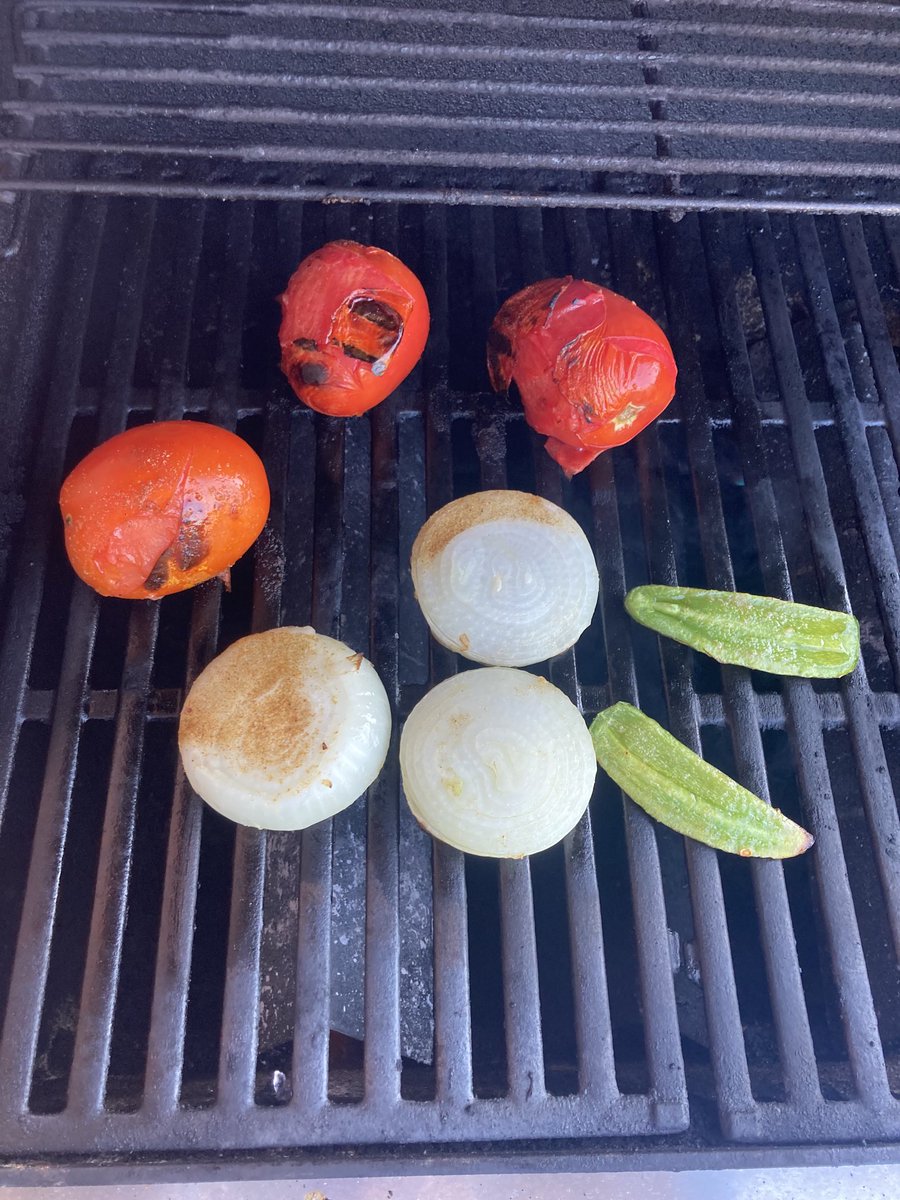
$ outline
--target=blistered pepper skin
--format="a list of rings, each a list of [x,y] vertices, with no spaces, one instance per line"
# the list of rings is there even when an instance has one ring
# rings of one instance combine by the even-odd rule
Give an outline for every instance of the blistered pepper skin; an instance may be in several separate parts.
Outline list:
[[[712,847],[744,857],[783,859],[802,854],[814,844],[811,834],[691,751],[653,720],[629,704],[618,703],[600,713],[591,726],[591,734],[599,765],[633,801],[658,821],[680,833]]]
[[[677,369],[667,338],[653,319],[633,302],[594,283],[569,277],[538,282],[509,297],[496,315],[488,339],[488,370],[493,388],[500,392],[516,382],[529,425],[547,438],[546,449],[569,476],[581,471],[603,451],[632,439],[663,411],[674,396]]]
[[[745,593],[647,585],[629,591],[625,601],[627,611],[639,623],[706,654],[721,663],[738,665],[782,675],[812,678],[838,678],[855,670],[860,654],[859,622],[850,614]]]

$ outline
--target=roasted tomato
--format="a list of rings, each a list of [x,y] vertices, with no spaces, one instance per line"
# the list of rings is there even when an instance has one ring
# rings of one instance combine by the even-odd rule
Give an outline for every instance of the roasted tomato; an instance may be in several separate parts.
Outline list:
[[[429,311],[426,296],[418,279],[402,262],[384,250],[344,240],[328,243],[300,262],[281,298],[283,316],[280,329],[281,366],[298,398],[312,409],[333,416],[358,416],[383,400],[406,378],[421,356],[429,331]]]
[[[227,577],[228,568],[255,542],[267,519],[271,495],[261,459],[243,439],[225,429],[193,421],[170,421],[138,426],[111,438],[89,453],[68,475],[59,494],[67,552],[75,572],[100,594],[130,599],[158,598],[193,586],[218,574]]]
[[[506,391],[513,380],[517,385],[529,424],[538,432],[547,436],[546,450],[570,477],[585,467],[604,450],[630,440],[662,412],[673,398],[677,370],[670,346],[659,326],[633,302],[591,282],[566,277],[538,282],[509,297],[496,315],[488,339],[488,368],[493,389]]]

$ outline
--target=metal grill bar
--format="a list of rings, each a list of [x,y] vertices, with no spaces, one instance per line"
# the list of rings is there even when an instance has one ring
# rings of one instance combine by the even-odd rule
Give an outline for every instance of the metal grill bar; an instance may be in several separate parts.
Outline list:
[[[146,717],[147,721],[170,720],[177,715],[182,693],[181,688],[163,689],[150,688]],[[875,722],[881,730],[891,731],[900,728],[900,699],[892,693],[871,692],[869,697]],[[841,695],[834,693],[813,693],[812,701],[818,713],[818,723],[827,730],[843,727],[845,713]],[[760,727],[764,730],[783,729],[786,723],[784,704],[780,693],[756,693]],[[108,689],[88,689],[85,707],[88,720],[110,720],[116,717],[119,692]],[[52,692],[44,689],[29,689],[23,701],[22,720],[48,722],[52,713]],[[726,723],[725,711],[721,696],[711,693],[702,693],[697,696],[699,719],[703,726],[721,727]],[[587,684],[578,686],[586,712],[605,705],[608,692],[606,687]],[[401,687],[401,711],[407,711],[421,694],[420,684]]]
[[[820,847],[818,862],[822,879],[821,902],[834,954],[835,982],[841,995],[846,1038],[857,1090],[865,1105],[875,1110],[885,1106],[887,1094],[883,1058],[880,1052],[876,1020],[830,787],[825,777],[816,773],[815,742],[811,746],[807,738],[814,726],[801,723],[806,714],[801,712],[793,732],[798,741],[797,771],[813,816],[813,826]],[[829,509],[824,474],[806,409],[805,388],[786,306],[781,274],[767,225],[750,233],[756,264],[756,273],[779,386],[791,416],[790,432],[807,523],[812,538],[824,601],[830,607],[849,608],[840,553]],[[863,666],[842,686],[851,730],[867,720]],[[867,777],[870,759],[864,757],[861,775]],[[795,687],[795,700],[803,694]]]
[[[665,279],[668,311],[681,373],[689,398],[686,407],[687,440],[698,510],[701,514],[701,538],[708,582],[714,589],[735,590],[735,581],[729,550],[706,396],[693,336],[693,313],[683,305],[683,297],[688,294],[696,260],[689,254],[703,251],[686,237],[678,238],[663,226],[660,232],[667,268]],[[753,861],[754,893],[759,916],[784,1082],[789,1099],[801,1106],[811,1104],[820,1096],[815,1054],[803,993],[782,865],[776,862]],[[735,746],[739,777],[744,785],[768,801],[769,793],[755,699],[748,670],[726,666],[722,671],[726,716]]]
[[[218,1093],[224,1112],[241,1112],[253,1103],[256,1070],[259,993],[259,965],[262,925],[267,836],[262,830],[238,829],[235,841],[225,989],[223,1005]],[[215,373],[217,409],[214,414],[220,424],[233,428],[235,423],[242,336],[253,235],[253,208],[241,205],[229,212],[228,238],[229,258],[223,281],[223,302],[219,316]],[[251,620],[253,632],[266,629],[275,622],[279,596],[256,586]],[[257,555],[256,574],[262,569]]]
[[[58,30],[25,30],[21,34],[23,45],[40,49],[68,46],[119,46],[129,49],[158,47],[192,50],[218,49],[232,54],[259,51],[314,55],[341,54],[353,57],[367,57],[430,60],[552,62],[594,64],[615,63],[654,66],[724,67],[744,71],[760,71],[888,77],[900,74],[900,64],[846,58],[836,59],[721,54],[717,51],[706,54],[668,53],[642,50],[527,47],[503,45],[479,46],[439,44],[419,45],[377,40],[327,40],[233,34],[223,38],[137,32],[119,33],[111,31],[81,32]],[[638,27],[631,31],[640,34]]]
[[[604,940],[594,855],[591,819],[589,811],[566,840],[565,849],[567,903],[570,925],[570,940],[575,986],[575,1011],[580,1089],[588,1095],[594,1096],[601,1107],[618,1099],[611,1018],[604,958]],[[673,1091],[678,1094],[673,1103],[679,1106],[672,1123],[683,1123],[686,1117],[680,1095],[683,1091],[683,1080],[676,1076]],[[659,1104],[668,1103],[668,1095],[660,1095]]]
[[[666,914],[658,850],[652,823],[643,811],[625,800],[625,834],[634,904],[635,928],[645,1026],[646,1050],[651,1081],[659,1106],[674,1113],[683,1102],[683,1064],[680,1051]],[[601,582],[601,603],[610,682],[610,702],[619,699],[638,704],[636,676],[624,600],[626,585],[612,458],[605,455],[590,467],[593,513],[597,534],[595,543]],[[610,246],[614,246],[629,233],[617,219],[610,222]],[[646,1024],[652,1012],[652,1029]]]
[[[532,890],[529,863],[525,862],[504,862],[500,864],[500,897],[508,1083],[510,1097],[518,1106],[542,1099],[545,1093],[541,1021]]]
[[[330,820],[303,832],[300,873],[300,933],[298,942],[293,1075],[294,1099],[292,1106],[313,1117],[327,1101],[329,1084],[329,1033],[333,979],[331,908],[335,822]],[[331,513],[340,512],[340,491],[343,479],[343,429],[338,421],[328,419],[319,423],[315,438],[314,465],[314,478],[313,566],[310,624],[320,632],[339,637],[341,530],[335,529]],[[304,1084],[309,1071],[310,1089]]]
[[[99,1111],[103,1104],[110,1053],[113,1019],[126,915],[138,788],[143,764],[143,742],[159,616],[158,605],[137,605],[131,613],[106,802],[106,813],[98,863],[96,897],[91,926],[68,1091],[68,1104],[90,1112]],[[134,253],[123,265],[116,324],[101,409],[99,437],[104,438],[120,431],[127,415],[118,400],[132,378],[139,337],[143,295],[155,215],[155,202],[141,202],[135,214]]]
[[[832,13],[843,18],[848,17],[848,8],[837,0],[787,0],[783,4],[776,0],[686,0],[654,0],[657,8],[671,7],[683,8],[690,4],[696,7],[740,7],[742,11],[777,9],[779,13],[792,12]],[[308,15],[314,11],[351,17],[363,10],[356,6],[295,4],[291,3],[248,3],[241,11],[258,16],[303,14]],[[518,14],[469,12],[458,10],[438,10],[460,23],[494,24],[517,23],[543,25],[546,18]],[[858,0],[849,12],[891,20],[896,14],[896,6],[888,2],[881,3]],[[90,9],[111,8],[140,11],[148,6],[148,0],[91,0]],[[25,0],[21,7],[41,12],[67,8],[67,0]],[[215,3],[201,5],[189,3],[182,6],[183,10],[216,13],[230,13],[230,5]],[[595,22],[597,18],[576,18],[561,16],[559,20],[569,27],[580,28]],[[390,20],[396,19],[396,10],[371,6],[370,10],[383,15]],[[166,9],[164,0],[159,0],[159,7]],[[158,0],[149,0],[152,6]]]
[[[293,1090],[289,1108],[309,1125],[326,1102],[328,1091],[328,1044],[331,985],[331,905],[332,823],[324,822],[302,833],[298,906],[298,934],[292,1070]],[[312,571],[316,489],[304,487],[294,490],[297,506],[285,527],[285,552],[286,564],[282,611],[282,623],[304,625],[310,623],[314,603]],[[312,422],[295,412],[290,421],[288,481],[317,479],[315,467],[315,434]],[[293,262],[303,253],[294,230],[299,230],[301,212],[293,214],[289,239]]]
[[[336,638],[347,636],[345,610],[352,625],[356,620],[348,578],[361,568],[354,560],[351,528],[359,522],[359,513],[349,514],[353,498],[368,501],[369,490],[364,479],[355,482],[354,461],[362,474],[370,473],[368,450],[361,456],[358,441],[343,421],[329,418],[319,423],[316,438],[315,480],[316,484],[313,551],[313,594],[311,622],[314,628]],[[337,814],[332,820],[329,886],[335,910],[331,922],[345,919],[343,941],[331,931],[332,942],[329,955],[330,986],[333,997],[330,1004],[332,1028],[362,1036],[366,1011],[357,994],[363,983],[364,934],[365,924],[363,882],[364,874],[365,814],[353,810]],[[347,235],[348,213],[337,211],[328,214],[325,237],[332,238]],[[344,997],[350,993],[351,1006],[348,1014]],[[362,647],[369,642],[368,629]],[[298,972],[306,968],[298,963]]]
[[[803,107],[811,106],[886,109],[900,108],[900,97],[887,92],[824,92],[766,88],[730,89],[650,81],[629,84],[549,82],[515,80],[392,78],[388,77],[280,74],[227,70],[214,74],[218,84],[254,88],[314,88],[329,91],[364,91],[483,95],[489,97],[525,96],[558,97],[575,99],[702,100]],[[209,85],[209,74],[191,67],[173,68],[91,66],[43,64],[14,64],[14,78],[40,84],[47,78],[78,82]],[[0,105],[11,114],[24,115],[46,111],[80,112],[84,109],[79,101],[37,101],[21,98]],[[186,110],[200,119],[211,111],[206,105]],[[139,104],[127,110],[152,113],[151,106]]]
[[[717,7],[739,7],[744,11],[751,9],[774,9],[780,12],[798,12],[831,13],[841,16],[847,16],[847,7],[838,0],[785,0],[784,5],[778,0],[750,0],[749,5],[742,0],[689,0],[690,3],[710,3]],[[853,11],[860,14],[891,19],[894,15],[895,6],[891,3],[875,3],[863,1],[854,4]],[[681,6],[682,0],[654,0],[655,5],[660,8]]]
[[[751,1111],[753,1104],[744,1045],[718,863],[714,852],[688,839],[685,848],[703,985],[707,1001],[706,1011],[710,1032],[712,1060],[722,1094],[727,1095],[734,1112]],[[657,430],[652,425],[638,445],[641,499],[651,581],[673,585],[678,582]],[[695,752],[702,753],[686,650],[662,638],[660,648],[672,731]],[[651,313],[661,308],[661,297],[651,292],[639,277],[631,258],[623,254],[617,262],[617,282],[625,293],[638,299]],[[655,252],[646,240],[641,244],[640,229],[633,222],[629,237],[618,244],[639,247],[643,262],[654,262]]]
[[[193,926],[197,886],[202,816],[201,804],[191,790],[179,764],[175,779],[166,858],[166,866],[148,1041],[143,1108],[151,1120],[161,1118],[176,1108],[180,1092]],[[195,203],[184,215],[173,295],[168,313],[166,370],[161,380],[157,416],[161,419],[176,419],[184,410],[184,381],[193,298],[196,290],[206,206]],[[219,593],[207,588],[194,596],[187,654],[186,688],[215,652],[219,611]]]
[[[859,314],[880,401],[883,406],[895,454],[900,448],[900,371],[890,339],[867,248],[861,222],[855,219],[841,221],[840,228],[848,268],[856,296]]]
[[[513,1101],[521,1105],[546,1096],[534,907],[530,863],[526,861],[501,862],[499,866],[499,884],[501,919],[501,939],[508,1090]],[[482,488],[505,488],[507,484],[505,461],[504,430],[501,426],[481,433],[483,447],[487,451],[486,438],[493,437],[492,451],[479,456]],[[523,268],[537,276],[543,274],[540,213],[523,213],[520,223]],[[481,280],[482,297],[490,292],[492,281],[490,275]]]
[[[434,852],[434,916],[436,1096],[442,1109],[451,1108],[459,1111],[472,1102],[472,1041],[468,994],[469,966],[466,915],[466,892],[463,855],[447,847],[436,844]]]
[[[58,690],[34,843],[23,906],[24,915],[8,994],[0,1069],[11,1081],[10,1098],[20,1112],[27,1104],[41,1016],[41,1003],[50,962],[52,933],[81,727],[80,710],[96,627],[97,601],[85,586],[76,588],[63,652],[70,669]]]
[[[542,32],[546,29],[546,17],[507,13],[438,9],[392,9],[374,6],[295,4],[247,4],[241,10],[247,18],[273,19],[291,16],[303,20],[318,18],[384,24],[462,25],[493,29],[519,29]],[[640,17],[623,20],[603,18],[579,18],[555,15],[554,28],[582,32],[636,32],[652,36],[678,32],[718,37],[724,34],[747,35],[775,41],[805,39],[814,44],[836,41],[841,45],[867,45],[880,40],[881,32],[846,28],[779,25],[772,27],[717,21],[690,21]],[[166,4],[148,0],[143,3],[117,3],[92,3],[88,7],[117,13],[151,11],[167,16],[172,12]],[[27,12],[68,11],[65,2],[52,3],[47,0],[28,1],[20,6]],[[227,6],[184,5],[180,11],[228,14]],[[890,6],[871,6],[865,15],[891,17]],[[888,34],[884,44],[900,44],[900,36]],[[845,8],[840,14],[845,17],[849,14]]]
[[[178,1104],[183,1062],[187,997],[190,969],[190,945],[197,886],[202,809],[180,769],[175,781],[166,860],[166,879],[164,888],[148,1044],[143,1109],[154,1120],[172,1111]],[[208,593],[196,598],[188,654],[190,673],[186,680],[188,684],[214,654],[217,624],[217,597]]]
[[[41,1014],[41,1004],[50,958],[50,944],[81,723],[81,709],[96,621],[96,597],[85,587],[76,587],[66,638],[66,659],[71,666],[57,693],[50,742],[23,907],[23,917],[11,976],[0,1048],[0,1072],[7,1081],[5,1092],[12,1112],[21,1113],[27,1106]],[[65,323],[58,348],[50,399],[35,474],[30,523],[39,545],[46,546],[50,519],[44,481],[60,476],[72,413],[86,314],[76,303],[80,287],[90,294],[107,210],[104,202],[89,202],[80,213],[78,249],[72,267]],[[19,704],[15,702],[25,689],[38,618],[47,552],[22,562],[18,603],[11,605],[4,647],[3,678],[8,718],[7,747],[9,770],[13,759]]]
[[[652,1086],[660,1104],[674,1113],[683,1102],[683,1064],[680,1051],[667,924],[659,857],[653,824],[644,812],[625,800],[625,834],[634,904],[635,931],[641,978],[641,992],[648,1037],[646,1050]],[[620,527],[615,499],[616,495],[612,459],[606,455],[590,468],[596,537],[595,545],[600,569],[604,631],[610,675],[611,703],[619,699],[638,704],[637,685],[624,600],[626,590]]]
[[[221,1109],[226,1114],[243,1111],[253,1103],[257,1044],[257,1012],[259,996],[259,958],[266,844],[266,834],[262,831],[240,829],[237,834],[234,854],[232,904],[229,919],[229,948],[222,1025],[222,1052],[218,1082]]]
[[[400,1012],[399,959],[400,941],[398,796],[400,791],[397,758],[399,731],[395,725],[385,771],[370,792],[368,818],[366,920],[365,1094],[367,1103],[382,1111],[400,1101]],[[398,538],[397,471],[397,443],[393,413],[383,407],[378,410],[372,429],[372,588],[374,599],[372,613],[374,662],[395,704],[399,699],[398,672],[398,575],[395,555]]]
[[[436,841],[433,854],[434,896],[434,978],[436,1095],[442,1111],[464,1112],[473,1097],[472,1034],[469,992],[469,960],[466,881],[463,854]],[[447,239],[446,216],[441,210],[428,209],[424,218],[424,265],[431,283],[428,294],[433,326],[423,359],[423,385],[430,397],[426,412],[425,481],[427,511],[429,515],[452,499],[452,465],[447,380],[449,305],[447,273]],[[441,646],[430,643],[431,678],[434,682],[455,672],[455,657]]]
[[[5,810],[15,749],[40,605],[46,562],[51,515],[43,501],[40,481],[57,477],[61,474],[72,411],[78,368],[77,352],[81,342],[84,316],[75,302],[79,289],[89,289],[102,236],[103,206],[90,204],[81,212],[77,233],[81,253],[72,262],[66,294],[65,315],[57,345],[47,414],[40,440],[41,452],[35,461],[25,537],[41,549],[17,566],[17,602],[7,608],[0,673],[0,693],[8,700],[0,712],[0,818]]]
[[[883,410],[877,401],[866,399],[859,402],[860,412],[866,429],[883,429],[887,426]],[[761,419],[767,427],[785,426],[785,412],[781,401],[767,397],[760,402]],[[832,405],[820,400],[810,400],[810,416],[814,429],[828,429],[835,425]],[[471,421],[477,416],[471,395],[451,389],[450,398],[457,416]],[[94,416],[98,410],[97,389],[86,387],[79,390],[76,406],[78,416]],[[211,388],[193,388],[186,412],[194,414],[207,412],[210,404]],[[251,390],[242,399],[240,418],[259,416],[264,406],[264,396]],[[134,394],[133,411],[147,415],[154,410],[148,389],[136,388]],[[109,709],[110,697],[117,695],[113,689],[91,688],[92,703],[98,705],[98,716]],[[157,696],[157,715],[164,715],[166,699],[175,693],[172,688],[155,689]],[[667,409],[657,420],[660,428],[677,424],[680,418]],[[716,413],[712,418],[715,428],[727,428],[731,417]],[[29,702],[39,705],[43,696],[48,694],[46,689],[38,688],[29,693]],[[519,418],[510,411],[501,417],[505,423],[514,423]],[[575,210],[583,216],[585,210]]]
[[[604,940],[590,810],[563,844],[573,982],[579,1087],[586,1093],[596,1095],[598,1104],[614,1104],[620,1095],[617,1085],[609,995],[604,957]],[[582,215],[567,223],[566,236],[573,269],[580,277],[590,275],[592,258],[589,231]],[[583,703],[574,651],[568,651],[550,662],[550,679],[577,704]],[[536,466],[538,493],[555,503],[564,505],[559,473],[552,469],[549,458],[539,450]],[[684,1121],[686,1113],[676,1111],[683,1093],[683,1077],[676,1070],[672,1098],[661,1088],[658,1104],[673,1103],[673,1123]],[[486,298],[490,311],[495,311],[498,302],[494,277]],[[494,253],[484,259],[494,267]]]
[[[174,198],[286,200],[325,201],[329,203],[472,204],[492,206],[621,209],[624,204],[634,211],[649,210],[796,213],[869,214],[900,215],[900,201],[871,199],[837,200],[823,196],[811,200],[752,197],[659,195],[649,196],[620,193],[576,194],[477,190],[463,187],[427,188],[330,187],[322,185],[302,185],[183,183],[149,181],[80,179],[43,179],[27,177],[3,180],[4,191],[91,195],[152,196]]]
[[[136,801],[142,763],[144,723],[158,622],[158,610],[155,605],[137,609],[131,621],[123,678],[123,697],[116,723],[115,741],[107,798],[107,811],[97,873],[97,895],[86,959],[85,979],[81,997],[67,1102],[79,1111],[96,1112],[102,1107],[105,1093],[126,912]]]
[[[800,219],[795,226],[800,259],[806,277],[813,315],[835,401],[837,422],[844,445],[862,532],[877,585],[885,637],[896,675],[900,677],[899,643],[900,623],[895,605],[900,605],[897,564],[864,431],[854,404],[855,391],[815,227]],[[873,847],[893,932],[895,952],[900,959],[900,873],[889,848],[900,843],[900,821],[881,741],[866,695],[860,697],[862,719],[853,726],[859,763],[866,764],[860,779],[873,832]]]
[[[18,154],[47,152],[80,154],[157,155],[169,159],[240,159],[289,163],[397,165],[416,167],[458,166],[528,170],[552,168],[556,170],[625,172],[633,170],[650,175],[713,175],[726,173],[755,176],[845,178],[900,178],[900,164],[892,162],[883,163],[773,160],[757,159],[747,162],[679,156],[661,160],[641,156],[619,157],[600,155],[549,155],[428,151],[424,150],[367,150],[363,148],[335,149],[320,147],[285,147],[270,145],[248,145],[225,148],[184,145],[137,145],[122,143],[43,141],[36,139],[0,140],[0,152]]]
[[[780,123],[661,120],[651,126],[644,120],[510,118],[501,116],[480,116],[342,111],[320,112],[308,109],[244,106],[190,108],[181,106],[104,104],[78,101],[13,101],[0,104],[0,109],[17,117],[63,116],[95,119],[158,118],[194,120],[205,125],[257,124],[262,126],[345,127],[360,129],[458,130],[463,129],[512,132],[587,133],[630,133],[646,135],[650,131],[688,138],[729,137],[858,144],[900,142],[900,129],[830,125],[825,128]],[[76,152],[129,152],[131,144],[114,144],[96,140],[79,142],[38,140],[30,137],[3,141],[3,150],[26,153],[43,149]],[[218,157],[270,157],[274,160],[287,149],[277,145],[252,144],[218,149]],[[154,145],[137,148],[139,152],[199,156],[203,147]],[[648,88],[637,95],[648,100],[656,98]],[[900,98],[885,97],[894,101],[900,107]]]
[[[876,577],[887,645],[896,675],[900,676],[900,584],[895,557],[863,426],[859,419],[855,388],[825,270],[815,226],[807,221],[797,221],[794,229],[826,371],[832,390],[838,427],[847,452],[847,460],[862,531]]]
[[[29,243],[25,233],[32,202],[26,199],[13,219],[2,255],[29,254],[30,268],[22,289],[27,295],[15,295],[10,288],[0,301],[0,320],[6,337],[0,351],[11,363],[4,390],[4,403],[12,418],[6,431],[5,454],[0,471],[0,518],[7,530],[14,525],[26,490],[26,463],[33,457],[31,447],[40,423],[27,398],[36,378],[44,380],[56,356],[48,352],[51,330],[55,333],[60,326],[56,302],[61,292],[61,248],[68,233],[69,203],[59,197],[47,204],[37,201],[32,216],[41,228],[41,239]],[[0,584],[5,579],[11,548],[8,536],[0,539]],[[4,781],[8,760],[0,753],[0,820],[6,793]]]
[[[257,1051],[255,1097],[257,1102],[265,1098],[286,1104],[292,1092],[292,1062],[286,1058],[283,1067],[268,1068],[267,1047],[280,1038],[290,1041],[295,1024],[296,962],[299,933],[296,923],[284,923],[281,915],[299,902],[301,834],[271,832],[267,834],[263,867],[263,894],[258,969],[259,1008],[256,1039]],[[252,611],[258,614],[263,628],[268,628],[283,624],[283,590],[285,579],[285,522],[290,440],[289,413],[281,409],[266,422],[261,450],[270,483],[271,505],[270,528],[255,556]]]
[[[895,222],[885,221],[884,228],[889,250],[894,267],[895,276],[900,276],[900,231]]]
[[[890,446],[870,446],[895,555],[900,561],[900,516],[895,509],[896,487],[891,478],[895,454],[900,444],[900,374],[888,331],[885,313],[881,304],[861,224],[855,221],[841,221],[840,231],[849,273],[856,299],[860,323],[879,398],[884,409],[890,441]]]
[[[292,1107],[302,1113],[308,1126],[314,1116],[326,1103],[328,1087],[328,1042],[330,995],[330,951],[331,935],[330,906],[327,901],[331,891],[331,825],[325,823],[306,832],[303,836],[299,898],[300,924],[295,1015],[293,1075],[303,1086],[294,1086]]]

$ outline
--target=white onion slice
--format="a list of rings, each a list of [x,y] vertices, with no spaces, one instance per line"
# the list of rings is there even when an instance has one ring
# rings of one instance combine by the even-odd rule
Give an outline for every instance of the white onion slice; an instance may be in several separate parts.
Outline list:
[[[576,707],[557,688],[541,677],[508,668],[484,668],[462,672],[436,686],[411,710],[400,739],[400,763],[405,796],[416,819],[431,835],[469,854],[517,859],[555,845],[576,825],[590,801],[596,773],[596,759],[587,725]]]
[[[386,757],[391,731],[390,708],[384,687],[372,664],[345,644],[304,627],[284,627],[242,638],[209,663],[196,679],[185,702],[179,726],[179,746],[186,775],[194,790],[211,806],[230,819],[253,828],[299,830],[331,816],[352,804],[378,776]]]
[[[591,546],[577,522],[561,508],[538,496],[516,491],[486,491],[457,499],[436,512],[421,529],[413,545],[411,566],[416,596],[434,637],[443,645],[474,661],[503,666],[522,666],[540,662],[572,646],[590,623],[598,599],[599,577]]]

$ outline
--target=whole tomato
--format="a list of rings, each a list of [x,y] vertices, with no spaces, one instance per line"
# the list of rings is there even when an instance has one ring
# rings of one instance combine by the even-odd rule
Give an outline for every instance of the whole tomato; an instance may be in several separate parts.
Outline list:
[[[133,599],[156,598],[191,587],[216,575],[227,575],[228,569],[257,539],[269,514],[270,494],[265,470],[259,457],[243,439],[223,428],[192,421],[169,421],[137,426],[109,439],[84,457],[63,482],[60,498],[67,554],[76,573],[101,595]]]
[[[592,282],[565,277],[532,284],[508,299],[496,314],[488,338],[488,368],[493,389],[506,391],[513,380],[518,388],[529,425],[547,438],[546,450],[570,477],[581,470],[606,449],[627,442],[658,416],[673,399],[677,369],[668,340],[654,320],[633,302]]]
[[[299,399],[315,411],[334,416],[358,416],[386,398],[405,379],[421,357],[429,330],[429,307],[420,281],[400,260],[382,249],[343,240],[328,243],[304,259],[294,272],[281,299],[282,319],[279,333],[282,369]]]

